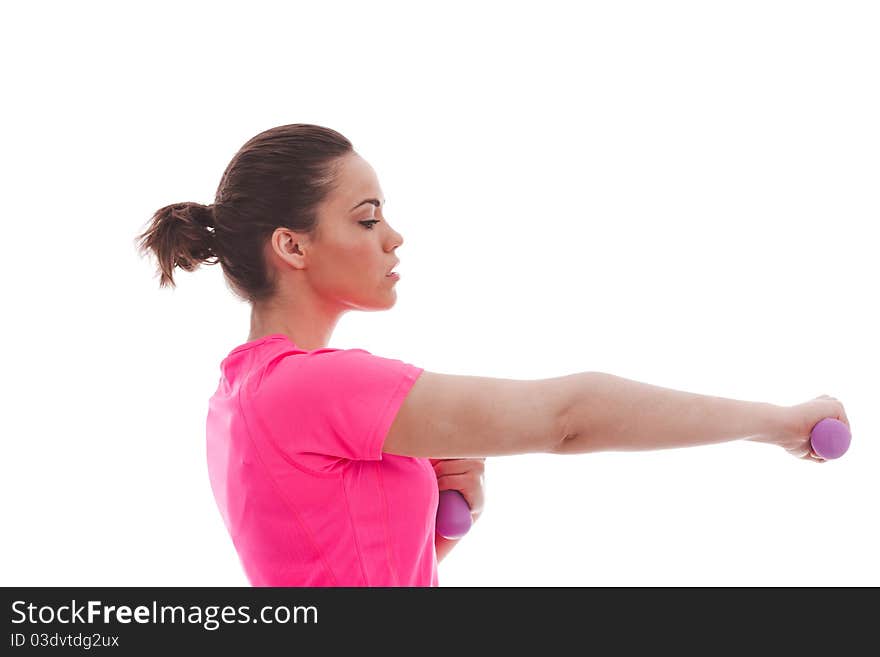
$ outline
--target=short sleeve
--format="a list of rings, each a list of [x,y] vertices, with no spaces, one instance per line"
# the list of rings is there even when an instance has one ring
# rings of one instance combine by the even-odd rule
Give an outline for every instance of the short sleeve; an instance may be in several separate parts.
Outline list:
[[[362,349],[324,349],[306,353],[294,351],[278,355],[268,363],[253,397],[253,407],[255,414],[278,449],[309,467],[319,469],[332,466],[341,459],[352,460],[381,460],[384,439],[401,405],[423,369],[400,360],[376,356]]]

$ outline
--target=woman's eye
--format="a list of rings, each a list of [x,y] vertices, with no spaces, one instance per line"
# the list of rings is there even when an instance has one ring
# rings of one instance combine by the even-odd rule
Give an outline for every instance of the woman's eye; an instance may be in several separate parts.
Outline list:
[[[365,226],[368,230],[372,230],[374,224],[381,222],[378,220],[369,220],[367,221],[363,221],[359,222],[360,224],[365,225]]]

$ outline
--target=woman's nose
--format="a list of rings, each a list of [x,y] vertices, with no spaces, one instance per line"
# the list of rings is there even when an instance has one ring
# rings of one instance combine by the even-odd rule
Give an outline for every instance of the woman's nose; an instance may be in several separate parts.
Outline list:
[[[395,248],[399,246],[403,243],[403,236],[399,233],[393,229],[391,229],[392,233],[391,244],[394,245],[390,248]]]

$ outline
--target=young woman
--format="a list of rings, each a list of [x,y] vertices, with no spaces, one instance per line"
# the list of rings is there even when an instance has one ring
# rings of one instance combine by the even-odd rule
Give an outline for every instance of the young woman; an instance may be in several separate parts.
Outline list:
[[[191,272],[202,263],[221,264],[229,288],[252,306],[250,334],[221,361],[218,388],[210,399],[207,418],[207,461],[214,496],[248,579],[255,586],[438,586],[437,563],[456,543],[435,533],[439,490],[460,490],[476,521],[483,508],[483,464],[486,456],[536,453],[575,454],[605,450],[642,450],[692,446],[742,439],[780,445],[795,457],[821,462],[810,446],[810,431],[822,418],[833,417],[849,424],[842,404],[828,395],[791,407],[699,395],[657,387],[598,372],[581,372],[537,381],[437,374],[396,359],[381,357],[362,349],[335,349],[326,347],[341,315],[352,310],[376,311],[391,308],[396,301],[396,249],[404,242],[383,213],[384,196],[374,171],[341,133],[320,126],[294,123],[266,130],[246,142],[227,166],[211,206],[188,202],[161,207],[138,239],[141,252],[153,251],[160,267],[160,286],[172,285],[175,266]]]

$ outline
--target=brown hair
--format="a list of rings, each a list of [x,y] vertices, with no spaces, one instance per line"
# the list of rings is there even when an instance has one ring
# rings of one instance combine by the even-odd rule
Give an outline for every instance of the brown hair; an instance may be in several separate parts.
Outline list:
[[[227,284],[241,298],[252,303],[270,298],[275,292],[275,282],[263,257],[263,247],[276,228],[283,227],[315,237],[318,230],[317,207],[334,188],[339,158],[354,151],[351,142],[341,134],[331,129],[311,124],[290,124],[269,129],[248,140],[235,155],[224,171],[212,205],[186,202],[167,205],[156,211],[147,230],[136,237],[137,247],[142,254],[152,249],[159,264],[160,287],[175,286],[172,275],[175,265],[186,271],[193,271],[202,263],[212,265],[220,262]]]

